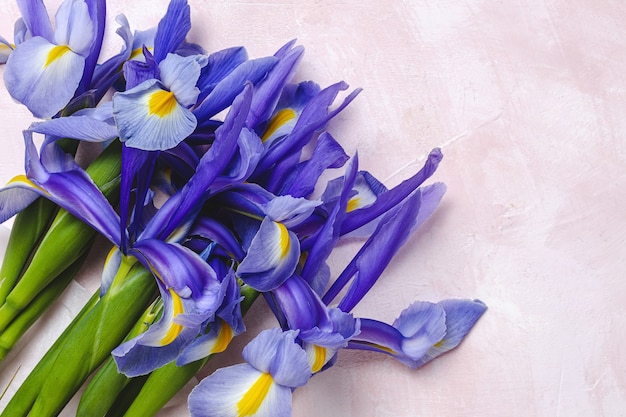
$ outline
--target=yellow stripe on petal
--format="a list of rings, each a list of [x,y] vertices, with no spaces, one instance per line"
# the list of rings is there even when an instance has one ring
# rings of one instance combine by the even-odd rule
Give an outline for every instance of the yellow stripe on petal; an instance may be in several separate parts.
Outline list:
[[[25,184],[29,187],[34,188],[41,191],[42,192],[47,195],[49,195],[49,193],[44,189],[40,187],[35,184],[23,174],[16,176],[10,180],[7,184],[8,185],[19,183]]]
[[[47,67],[55,61],[63,56],[63,55],[71,50],[68,45],[57,45],[50,50],[47,57],[44,67]]]
[[[311,365],[312,372],[315,373],[320,371],[326,362],[326,357],[327,349],[323,347],[317,345],[313,345],[313,356],[314,354],[313,362]]]
[[[162,118],[167,116],[176,108],[177,102],[173,92],[163,90],[159,90],[151,94],[148,102],[149,114],[151,115],[155,115]]]
[[[211,350],[211,354],[219,353],[225,351],[233,337],[233,333],[232,329],[226,322],[222,321],[221,324],[219,333],[218,333],[216,342]]]
[[[351,212],[358,208],[359,208],[359,206],[361,199],[357,197],[353,197],[355,198],[352,198],[348,201],[346,209],[346,212]]]
[[[161,339],[160,343],[164,346],[169,344],[174,341],[183,330],[183,326],[174,322],[176,316],[184,312],[183,304],[181,299],[179,295],[174,291],[170,287],[169,291],[172,299],[173,309],[172,317],[170,327],[167,332],[165,336]]]
[[[390,348],[376,343],[364,342],[360,342],[365,345],[370,346],[377,349],[388,353],[394,355],[392,354],[397,354],[397,352]]]
[[[295,118],[296,114],[294,110],[289,108],[285,108],[276,113],[272,118],[269,123],[262,137],[261,138],[262,142],[266,141],[282,126],[291,120]]]
[[[242,417],[253,416],[258,410],[265,399],[270,389],[273,382],[272,376],[268,373],[262,373],[237,404],[237,416]]]
[[[287,228],[281,223],[276,222],[279,228],[280,234],[279,238],[280,252],[280,259],[284,259],[289,252],[290,244],[290,237]]]

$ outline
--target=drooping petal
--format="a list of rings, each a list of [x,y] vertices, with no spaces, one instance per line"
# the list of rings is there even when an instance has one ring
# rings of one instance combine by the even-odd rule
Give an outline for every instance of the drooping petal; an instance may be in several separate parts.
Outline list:
[[[266,217],[262,222],[248,249],[247,254],[237,269],[237,275],[247,284],[256,290],[262,292],[269,291],[277,287],[290,277],[294,272],[299,260],[300,252],[299,242],[296,235],[279,222],[275,222]]]
[[[184,311],[184,307],[180,297],[171,290],[171,296],[164,300],[165,307],[162,318],[144,333],[120,345],[111,352],[119,371],[129,377],[133,377],[147,374],[176,359],[182,351],[193,339],[199,330],[199,326],[184,326],[176,321],[176,317]],[[162,296],[168,293],[161,291]],[[173,296],[178,298],[172,300]]]
[[[57,150],[56,145],[53,143],[43,148],[42,160],[38,158],[37,151],[33,142],[31,132],[25,130],[24,134],[26,149],[26,173],[32,189],[41,191],[44,196],[65,209],[98,231],[118,247],[120,243],[119,217],[102,193],[85,171],[69,159],[60,160],[67,155]]]
[[[445,321],[446,331],[445,336],[429,349],[421,359],[417,361],[416,366],[421,366],[442,354],[458,346],[467,334],[486,310],[487,306],[482,302],[478,300],[458,300],[453,299],[441,301],[437,304],[445,310],[446,315]],[[399,322],[398,326],[403,327],[407,325]]]
[[[71,115],[73,116],[63,117],[52,119],[42,122],[36,122],[31,125],[29,129],[34,132],[64,138],[69,138],[91,142],[105,142],[113,139],[118,136],[118,131],[115,125],[86,115]]]
[[[197,123],[191,111],[179,104],[176,99],[174,93],[163,89],[157,80],[148,80],[133,88],[122,93],[116,93],[113,98],[113,112],[120,134],[120,139],[125,142],[127,146],[149,151],[154,150],[166,150],[174,147],[193,132]]]
[[[37,118],[48,118],[53,116],[69,103],[75,93],[83,74],[85,59],[64,45],[56,45],[41,37],[34,37],[23,43],[9,56],[4,73],[4,78],[7,89],[12,97],[26,106]]]
[[[189,409],[192,417],[291,417],[291,388],[277,385],[270,374],[260,372],[248,364],[241,364],[219,369],[211,375],[200,382],[190,393],[188,401]]]
[[[210,329],[207,333],[200,336],[193,340],[184,350],[178,358],[176,362],[179,367],[189,363],[208,357],[208,356],[222,352],[227,348],[235,333],[228,323],[221,319],[217,319],[210,324]]]
[[[19,175],[10,180],[7,185],[0,190],[0,223],[3,223],[7,220],[12,217],[32,203],[38,197],[43,194],[45,195],[45,191],[35,185],[23,175]]]
[[[445,321],[446,317],[444,310],[436,304],[425,302],[416,302],[404,310],[393,326],[371,319],[361,319],[361,332],[349,343],[349,348],[375,351],[391,355],[401,362],[413,368],[417,367],[424,356],[446,333]]]

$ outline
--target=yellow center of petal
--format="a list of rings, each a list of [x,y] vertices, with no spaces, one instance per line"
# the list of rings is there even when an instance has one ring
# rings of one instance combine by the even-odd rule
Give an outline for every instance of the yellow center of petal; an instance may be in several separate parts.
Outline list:
[[[232,329],[226,322],[222,321],[221,323],[220,330],[215,344],[211,350],[211,354],[219,353],[224,351],[228,346],[233,337],[233,333]]]
[[[312,365],[311,366],[312,372],[315,373],[321,370],[324,365],[326,361],[326,348],[316,345],[313,346],[314,352],[314,360]]]
[[[281,259],[285,258],[289,252],[290,242],[290,237],[287,228],[281,223],[275,223],[278,225],[280,233],[279,239],[280,249],[280,253],[279,255]]]
[[[352,198],[348,201],[346,209],[346,212],[351,212],[358,208],[359,208],[360,201],[361,199],[357,197],[353,197],[355,198]]]
[[[263,143],[268,139],[282,126],[294,118],[295,118],[296,114],[294,110],[289,108],[285,108],[276,113],[272,118],[269,123],[261,139]]]
[[[170,288],[169,290],[172,300],[173,309],[172,318],[169,329],[164,337],[160,341],[163,346],[167,345],[175,340],[178,335],[182,332],[183,326],[174,322],[176,316],[184,312],[182,300],[178,294]]]
[[[8,185],[15,183],[22,183],[28,186],[36,189],[41,191],[42,192],[47,195],[50,195],[47,191],[33,183],[33,182],[24,175],[22,174],[23,175],[18,175],[11,179],[7,184]]]
[[[163,90],[159,90],[151,94],[148,102],[149,112],[150,115],[155,115],[162,118],[170,114],[174,109],[177,103],[173,92]]]
[[[50,50],[47,57],[44,67],[46,67],[61,57],[66,53],[70,51],[70,50],[69,46],[65,45],[57,45]]]
[[[237,416],[240,417],[252,416],[257,412],[268,393],[273,382],[272,376],[268,373],[262,373],[237,404]]]

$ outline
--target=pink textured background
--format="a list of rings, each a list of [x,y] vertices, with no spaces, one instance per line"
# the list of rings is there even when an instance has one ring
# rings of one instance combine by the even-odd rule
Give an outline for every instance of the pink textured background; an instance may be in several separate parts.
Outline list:
[[[241,2],[190,0],[193,28],[190,38],[211,50],[245,44],[252,58],[270,54],[293,37],[308,50],[295,79],[313,79],[323,86],[342,80],[365,91],[329,127],[351,154],[358,148],[361,165],[391,187],[417,170],[430,148],[442,147],[445,157],[434,178],[450,187],[440,210],[401,251],[380,282],[356,310],[358,314],[389,321],[415,299],[435,301],[452,297],[480,298],[490,308],[464,343],[455,351],[415,372],[387,357],[350,351],[341,352],[337,365],[294,393],[294,417],[330,416],[626,416],[625,300],[626,296],[626,173],[626,3],[618,0],[472,1],[249,1]],[[51,317],[30,333],[33,342],[21,344],[0,368],[0,388],[20,364],[18,382],[97,284],[98,261],[93,263],[60,301]],[[0,184],[23,171],[21,131],[33,120],[23,108],[13,103],[2,86],[0,90],[1,128]],[[121,47],[114,34],[114,15],[125,13],[134,29],[154,26],[166,9],[166,0],[109,0],[108,56]],[[0,4],[0,34],[11,39],[13,23],[20,13],[11,0]],[[272,323],[267,310],[258,305],[247,320],[251,335]],[[238,362],[243,339],[234,343],[234,351],[212,365]],[[183,397],[159,416],[185,416]],[[331,267],[337,273],[345,262],[339,255]],[[52,13],[61,1],[46,1]],[[8,230],[0,228],[0,235],[5,242]]]

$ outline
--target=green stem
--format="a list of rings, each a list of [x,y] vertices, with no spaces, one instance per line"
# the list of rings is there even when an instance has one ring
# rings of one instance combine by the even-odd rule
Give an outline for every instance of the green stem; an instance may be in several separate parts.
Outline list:
[[[39,393],[51,369],[52,365],[59,354],[64,345],[64,341],[80,321],[93,307],[99,299],[99,291],[96,291],[77,316],[63,332],[38,363],[18,389],[0,416],[5,417],[27,416]]]
[[[30,255],[38,243],[45,228],[49,225],[53,215],[58,207],[47,199],[39,198],[19,213],[15,218],[0,271],[0,305],[4,304],[7,296],[14,287],[29,259]]]
[[[125,393],[130,389],[124,388],[131,382],[134,384],[135,379],[131,379],[123,374],[118,372],[117,366],[112,356],[110,356],[95,374],[89,383],[81,396],[76,415],[78,417],[84,417],[103,416],[115,408],[118,412],[121,406],[118,397],[121,392]],[[149,327],[162,313],[163,305],[160,298],[148,308],[125,339],[125,341],[129,340],[145,332]]]
[[[110,353],[127,335],[156,294],[156,284],[150,272],[138,264],[127,276],[115,280],[107,292],[100,300],[76,325],[72,331],[65,339],[63,345],[50,368],[49,373],[28,415],[41,417],[56,416],[73,396],[88,377],[106,358]],[[7,412],[8,408],[1,416],[20,417],[16,414]]]
[[[22,311],[0,335],[0,361],[2,361],[23,335],[60,295],[66,288],[80,269],[87,256],[83,256],[67,269],[53,282],[44,289],[33,301],[26,309]]]

